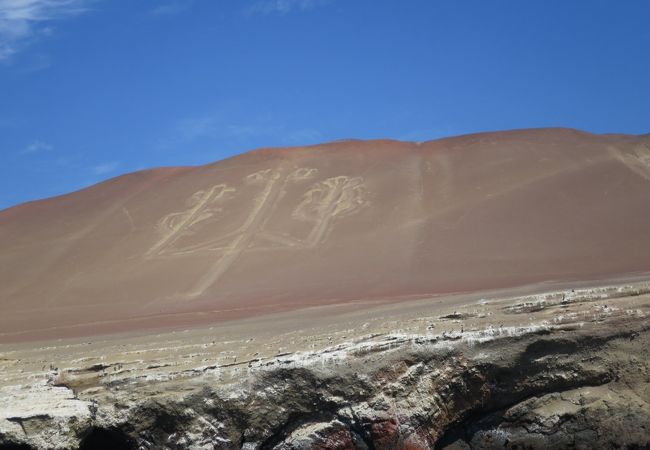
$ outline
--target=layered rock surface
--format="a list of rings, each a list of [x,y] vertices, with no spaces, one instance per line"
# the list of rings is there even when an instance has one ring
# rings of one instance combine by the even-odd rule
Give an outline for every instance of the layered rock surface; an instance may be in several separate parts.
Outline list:
[[[650,445],[650,323],[650,283],[637,283],[599,288],[571,289],[528,296],[464,299],[464,307],[435,306],[435,299],[406,306],[399,313],[390,307],[370,319],[351,314],[320,326],[279,334],[223,341],[216,330],[195,330],[151,336],[113,338],[94,342],[70,341],[38,347],[3,346],[1,356],[4,379],[0,392],[0,448],[283,449],[364,449],[627,448],[644,448]]]

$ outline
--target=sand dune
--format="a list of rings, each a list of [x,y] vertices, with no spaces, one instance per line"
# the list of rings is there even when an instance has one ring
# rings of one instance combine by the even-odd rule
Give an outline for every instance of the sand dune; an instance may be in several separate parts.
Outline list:
[[[206,166],[157,169],[122,176],[77,192],[0,211],[0,342],[214,322],[318,305],[362,301],[392,302],[443,293],[505,288],[540,282],[603,279],[650,271],[650,136],[597,135],[566,129],[540,129],[470,135],[421,143],[390,141],[345,141],[300,148],[258,150]]]

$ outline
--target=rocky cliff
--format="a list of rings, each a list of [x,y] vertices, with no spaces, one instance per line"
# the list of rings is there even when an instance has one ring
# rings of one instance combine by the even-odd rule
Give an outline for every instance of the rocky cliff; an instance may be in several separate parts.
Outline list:
[[[156,339],[127,338],[102,341],[51,344],[37,351],[5,347],[0,355],[6,380],[0,391],[0,448],[222,449],[402,449],[647,448],[650,444],[650,324],[647,319],[650,306],[650,285],[645,282],[598,288],[568,289],[527,296],[479,298],[458,308],[437,310],[424,302],[398,313],[310,329],[303,336],[291,331],[248,346],[252,338],[226,343],[213,341],[214,334],[191,331],[158,335]],[[57,359],[59,366],[37,367],[48,359]]]

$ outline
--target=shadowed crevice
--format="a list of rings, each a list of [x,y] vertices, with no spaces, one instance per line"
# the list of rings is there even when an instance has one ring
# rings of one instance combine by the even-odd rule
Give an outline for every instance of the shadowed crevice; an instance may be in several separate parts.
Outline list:
[[[90,432],[81,442],[78,450],[134,450],[138,448],[136,442],[124,433],[118,430],[98,428],[93,428]]]

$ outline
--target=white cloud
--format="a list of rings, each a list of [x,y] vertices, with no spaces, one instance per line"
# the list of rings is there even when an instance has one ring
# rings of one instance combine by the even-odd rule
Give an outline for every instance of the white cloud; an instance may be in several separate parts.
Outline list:
[[[39,140],[34,140],[19,152],[23,155],[43,152],[52,150],[53,146],[49,144]]]
[[[77,15],[87,10],[87,6],[90,0],[0,0],[0,61],[5,61],[29,44],[36,38],[40,36],[46,36],[52,33],[52,27],[48,25],[51,21]]]
[[[267,15],[275,14],[280,15],[284,15],[292,12],[309,10],[318,7],[323,6],[331,2],[331,0],[259,0],[250,7],[245,10],[246,13],[252,15],[256,14]]]
[[[94,175],[104,175],[112,172],[116,170],[118,167],[120,163],[115,161],[111,162],[105,163],[91,167],[91,170]]]

